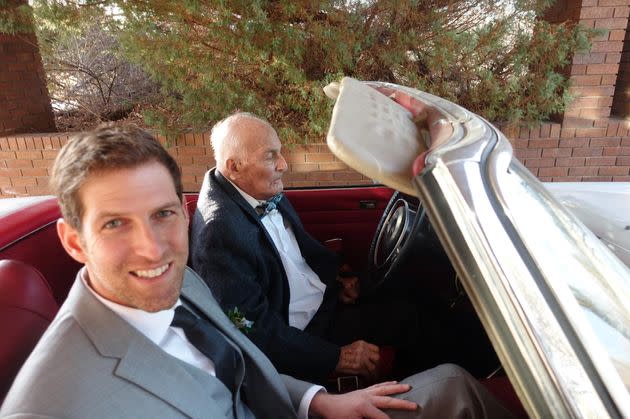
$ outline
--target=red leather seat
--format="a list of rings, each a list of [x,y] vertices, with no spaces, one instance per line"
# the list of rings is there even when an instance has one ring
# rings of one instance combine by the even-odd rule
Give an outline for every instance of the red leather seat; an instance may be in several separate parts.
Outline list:
[[[20,368],[56,314],[59,308],[53,296],[50,286],[39,271],[31,266],[17,260],[0,260],[0,337],[0,402],[3,400]]]

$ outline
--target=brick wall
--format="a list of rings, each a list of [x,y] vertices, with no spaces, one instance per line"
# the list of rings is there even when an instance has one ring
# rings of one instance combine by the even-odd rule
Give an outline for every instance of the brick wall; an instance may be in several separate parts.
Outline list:
[[[544,181],[630,181],[630,121],[610,120],[606,126],[595,128],[571,128],[555,123],[546,123],[536,129],[522,129],[510,138],[516,156],[535,175]],[[53,160],[62,146],[67,142],[69,134],[25,135],[0,138],[0,197],[8,197],[49,194],[48,181]],[[325,144],[316,144],[283,150],[290,170],[284,175],[286,187],[331,186],[370,184],[371,180],[350,169],[332,155]],[[215,164],[207,134],[186,134],[166,147],[182,168],[185,191],[195,192],[199,190],[205,172]],[[166,145],[165,139],[160,140]]]
[[[7,135],[26,132],[46,132],[55,130],[55,125],[41,60],[36,38],[33,34],[22,34],[15,36],[0,34],[0,135]]]
[[[71,134],[26,134],[0,138],[0,198],[49,194],[48,183],[51,167],[54,159]],[[319,186],[332,186],[370,184],[371,180],[350,169],[334,157],[328,150],[325,144],[298,146],[283,151],[290,169],[285,176],[285,186],[290,187]],[[167,146],[165,139],[159,138],[179,164],[182,170],[182,180],[186,191],[195,192],[199,190],[205,172],[215,164],[212,151],[209,145],[208,134],[186,134]]]

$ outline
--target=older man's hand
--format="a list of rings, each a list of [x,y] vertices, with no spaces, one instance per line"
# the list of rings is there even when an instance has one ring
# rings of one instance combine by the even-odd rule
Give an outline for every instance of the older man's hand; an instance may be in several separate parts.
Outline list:
[[[377,366],[380,359],[380,351],[378,346],[369,343],[362,340],[358,340],[341,348],[339,360],[335,371],[339,373],[364,376],[362,377],[374,378],[377,373]]]

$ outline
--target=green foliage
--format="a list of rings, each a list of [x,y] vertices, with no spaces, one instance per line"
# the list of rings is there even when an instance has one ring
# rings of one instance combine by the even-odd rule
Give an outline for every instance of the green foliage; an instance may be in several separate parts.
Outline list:
[[[322,86],[345,75],[367,80],[380,80],[416,87],[449,99],[493,121],[514,124],[531,124],[542,121],[566,107],[568,81],[561,71],[575,52],[588,47],[590,32],[573,24],[551,24],[536,18],[550,4],[550,0],[439,0],[417,1],[383,0],[360,1],[316,0],[297,2],[290,0],[166,0],[118,1],[110,0],[73,2],[39,0],[34,3],[42,33],[54,26],[56,33],[74,30],[82,23],[98,18],[104,28],[116,35],[121,53],[130,61],[142,67],[161,88],[161,100],[146,111],[146,120],[166,132],[185,128],[202,129],[235,110],[250,111],[269,119],[287,143],[320,140],[327,129],[332,103],[323,95]]]
[[[26,4],[18,4],[14,1],[6,0],[0,0],[0,33],[8,34],[12,35],[22,33],[34,33],[31,7]]]

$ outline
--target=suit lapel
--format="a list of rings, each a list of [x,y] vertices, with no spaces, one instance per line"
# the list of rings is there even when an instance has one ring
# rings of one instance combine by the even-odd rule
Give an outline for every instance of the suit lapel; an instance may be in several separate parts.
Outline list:
[[[272,250],[278,264],[282,264],[282,260],[274,242],[261,221],[260,217],[255,210],[223,175],[215,169],[209,175],[214,177],[219,185],[225,192],[244,212],[263,232]],[[288,292],[288,281],[285,274],[283,274],[286,289]],[[286,199],[284,196],[279,205],[284,206]],[[293,217],[290,222],[293,224]]]
[[[204,417],[215,408],[210,402],[209,393],[179,362],[161,349],[121,318],[106,307],[86,289],[81,279],[77,277],[64,306],[70,311],[102,356],[121,359],[114,374],[135,384],[175,407],[190,417]],[[208,386],[219,385],[208,379]]]
[[[238,376],[239,392],[241,387],[252,388],[252,393],[247,393],[248,407],[258,416],[269,416],[269,409],[274,413],[270,416],[285,417],[291,417],[295,415],[286,387],[276,370],[269,360],[246,336],[242,334],[223,312],[207,286],[192,270],[188,269],[185,275],[181,295],[202,312],[207,315],[209,320],[226,336],[234,343],[237,350],[242,356],[244,361],[241,365]]]

